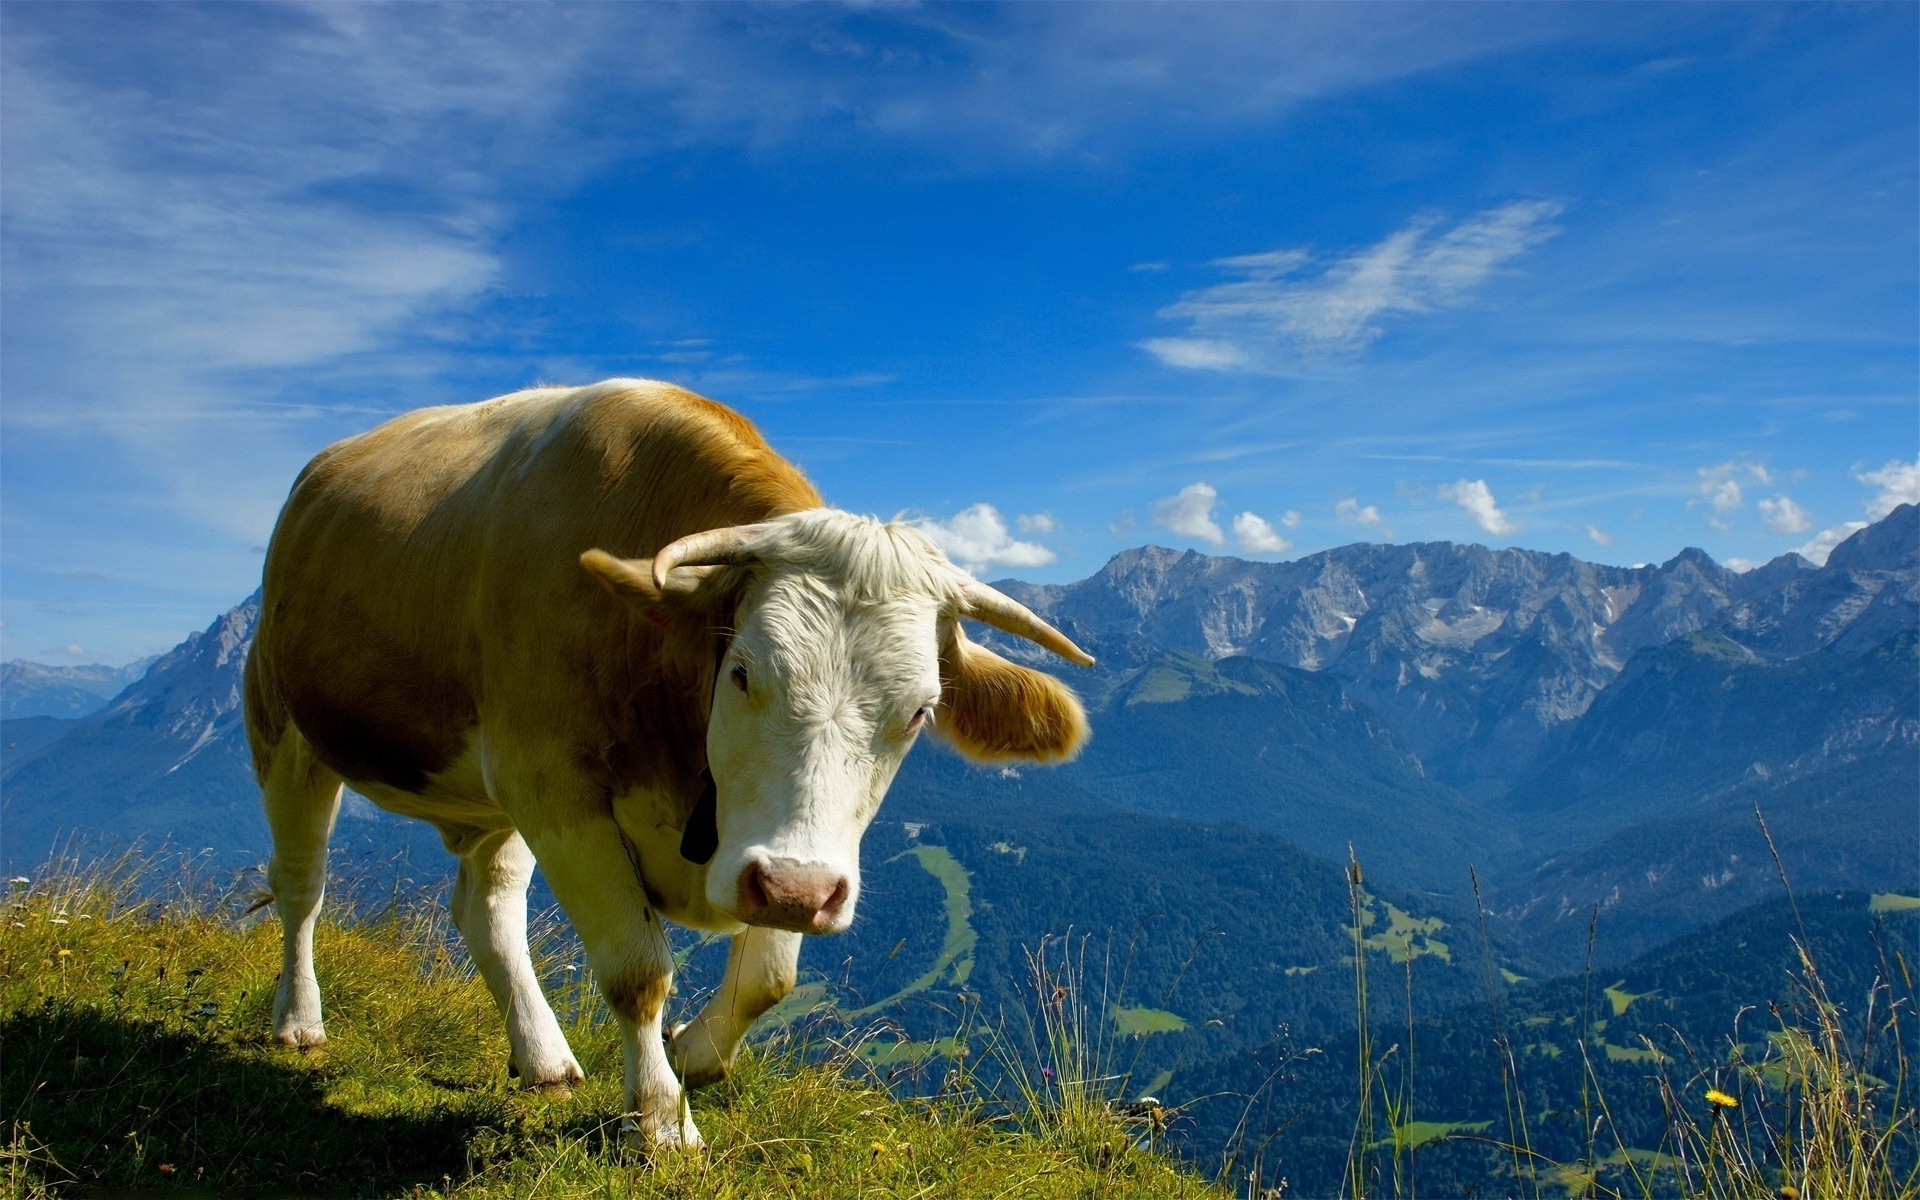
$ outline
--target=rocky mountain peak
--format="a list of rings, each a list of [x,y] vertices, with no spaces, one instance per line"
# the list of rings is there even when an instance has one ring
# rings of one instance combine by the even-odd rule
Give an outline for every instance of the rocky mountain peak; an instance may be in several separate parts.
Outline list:
[[[238,722],[243,692],[243,668],[259,613],[259,591],[212,622],[206,630],[190,635],[187,640],[154,662],[143,679],[123,692],[102,714],[99,719],[125,721],[200,740],[216,727]]]
[[[1910,503],[1900,505],[1879,521],[1855,532],[1831,552],[1827,565],[1831,570],[1893,572],[1920,570],[1920,507]]]

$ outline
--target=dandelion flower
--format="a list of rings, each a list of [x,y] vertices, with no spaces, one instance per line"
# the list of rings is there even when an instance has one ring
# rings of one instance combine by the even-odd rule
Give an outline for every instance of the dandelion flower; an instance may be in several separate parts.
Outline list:
[[[1706,1093],[1706,1099],[1712,1105],[1719,1108],[1730,1109],[1738,1107],[1738,1100],[1733,1096],[1717,1089],[1709,1089]]]
[[[66,948],[62,948],[57,951],[56,957],[65,959],[72,956],[72,951]]]

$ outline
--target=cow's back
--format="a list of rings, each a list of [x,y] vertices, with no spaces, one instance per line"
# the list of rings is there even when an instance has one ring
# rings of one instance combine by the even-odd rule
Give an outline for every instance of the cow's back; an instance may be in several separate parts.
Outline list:
[[[631,692],[658,650],[651,633],[598,588],[577,563],[588,547],[639,558],[688,533],[819,505],[818,494],[739,414],[670,385],[618,379],[583,389],[537,389],[471,405],[419,410],[327,448],[302,472],[281,515],[267,556],[262,614],[248,673],[248,723],[259,770],[291,719],[322,760],[348,779],[416,792],[453,762],[482,717],[545,724],[551,736],[588,742],[635,737],[645,731],[595,728],[625,720]]]

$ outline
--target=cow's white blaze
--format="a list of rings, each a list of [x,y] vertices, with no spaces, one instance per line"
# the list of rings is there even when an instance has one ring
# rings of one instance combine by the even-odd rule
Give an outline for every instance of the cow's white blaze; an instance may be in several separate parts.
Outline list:
[[[707,875],[707,902],[749,921],[809,932],[837,932],[851,923],[859,893],[859,844],[902,761],[940,696],[939,642],[959,577],[925,538],[911,529],[816,509],[776,521],[754,549],[754,578],[738,610],[736,632],[717,671],[706,753],[717,791],[719,847]],[[788,902],[756,914],[752,903],[769,892]]]

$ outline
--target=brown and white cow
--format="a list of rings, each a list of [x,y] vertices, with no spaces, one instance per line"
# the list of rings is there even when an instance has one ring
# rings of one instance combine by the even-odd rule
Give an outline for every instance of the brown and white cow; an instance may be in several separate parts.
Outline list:
[[[311,947],[342,780],[386,809],[430,821],[459,860],[452,915],[507,1021],[512,1067],[526,1086],[566,1085],[582,1075],[534,975],[526,942],[526,890],[536,862],[574,925],[623,1036],[628,1114],[652,1144],[699,1145],[681,1090],[721,1078],[749,1024],[791,988],[801,935],[846,929],[859,897],[858,843],[916,734],[928,727],[976,760],[1070,758],[1088,735],[1082,707],[1064,685],[968,641],[960,618],[978,619],[1084,665],[1092,659],[1021,605],[963,575],[917,530],[836,511],[733,410],[664,383],[615,379],[592,387],[534,389],[471,405],[418,410],[323,450],[297,479],[268,549],[259,629],[247,667],[246,721],[274,844],[268,878],[286,934],[273,1029],[279,1042],[309,1047],[325,1041]],[[734,935],[724,981],[705,1009],[663,1043],[662,1020],[673,965],[659,918]]]

